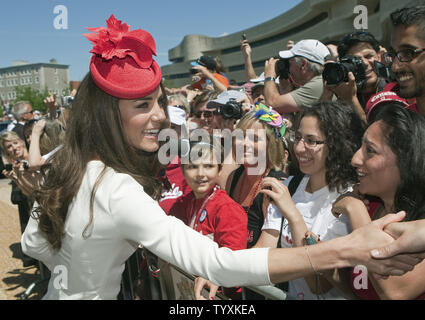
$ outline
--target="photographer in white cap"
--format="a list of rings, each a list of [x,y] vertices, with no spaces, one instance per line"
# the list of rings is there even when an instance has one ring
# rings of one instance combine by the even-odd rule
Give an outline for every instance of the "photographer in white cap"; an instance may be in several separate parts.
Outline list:
[[[278,59],[271,58],[265,62],[265,82],[264,93],[267,105],[271,106],[281,114],[285,114],[300,111],[302,107],[310,105],[320,99],[323,92],[323,86],[322,75],[325,58],[330,55],[328,48],[318,40],[300,40],[292,49],[279,52],[280,59],[288,59],[288,73],[290,81],[299,88],[288,93],[281,95],[276,87],[275,80],[277,76],[275,69]]]

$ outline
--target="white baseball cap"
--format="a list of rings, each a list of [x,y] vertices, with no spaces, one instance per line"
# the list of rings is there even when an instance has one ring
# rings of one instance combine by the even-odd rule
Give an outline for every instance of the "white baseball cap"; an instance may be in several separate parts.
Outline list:
[[[186,115],[185,111],[181,109],[174,106],[167,106],[169,118],[171,123],[177,125],[186,125]]]
[[[323,65],[325,61],[325,57],[331,54],[328,49],[324,44],[317,40],[308,39],[306,40],[302,40],[296,43],[292,49],[279,52],[279,56],[284,59],[288,59],[293,57],[298,56],[305,58],[310,61],[318,63]]]
[[[228,91],[224,91],[218,95],[216,99],[212,100],[207,103],[207,108],[215,108],[219,105],[224,105],[228,103],[231,99],[233,99],[237,101],[240,101],[244,99],[248,99],[247,95],[244,93],[240,91],[234,90],[226,90]]]

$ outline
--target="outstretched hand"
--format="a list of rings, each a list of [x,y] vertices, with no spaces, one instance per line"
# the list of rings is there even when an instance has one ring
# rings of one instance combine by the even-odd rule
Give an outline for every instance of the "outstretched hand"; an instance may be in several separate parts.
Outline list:
[[[202,294],[202,290],[205,288],[209,288],[209,297],[208,295],[209,300],[214,300],[214,298],[219,287],[219,286],[215,285],[208,280],[205,279],[201,277],[197,277],[195,280],[194,289],[195,300],[207,300]]]
[[[421,257],[416,257],[403,255],[403,256],[400,255],[387,258],[381,260],[373,259],[371,251],[377,247],[386,247],[390,245],[394,242],[394,238],[384,231],[385,228],[392,223],[399,222],[404,219],[406,213],[401,211],[396,214],[388,214],[383,217],[355,230],[349,235],[347,237],[351,243],[355,244],[350,255],[353,257],[352,265],[362,265],[366,266],[369,272],[372,272],[381,278],[385,278],[388,276],[400,276],[413,269],[415,265],[422,261]]]
[[[425,259],[425,220],[418,220],[416,221],[398,223],[393,223],[386,226],[384,230],[396,240],[387,246],[381,247],[376,249],[371,252],[372,257],[376,259],[385,259],[397,256],[409,256],[421,260]]]

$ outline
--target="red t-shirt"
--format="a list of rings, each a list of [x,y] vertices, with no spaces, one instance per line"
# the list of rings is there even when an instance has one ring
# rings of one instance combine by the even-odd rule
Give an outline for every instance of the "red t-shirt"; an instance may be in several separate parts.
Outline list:
[[[356,278],[360,275],[362,271],[361,271],[357,273],[354,272],[354,268],[352,268],[351,271],[351,286],[353,291],[357,296],[363,300],[382,300],[376,292],[371,282],[368,277],[367,289],[356,289],[354,286],[354,282]],[[380,202],[376,201],[370,203],[369,210],[369,214],[371,218],[371,220],[373,216],[381,204]],[[416,298],[416,300],[425,300],[425,291],[423,294]]]
[[[168,214],[178,198],[185,196],[191,192],[192,190],[187,183],[183,175],[181,168],[181,162],[179,157],[175,157],[166,168],[165,173],[166,178],[168,179],[171,185],[170,190],[164,191],[159,202],[160,207]]]
[[[224,190],[217,190],[214,196],[205,204],[204,208],[201,208],[208,196],[202,199],[195,199],[193,192],[183,197],[177,199],[176,203],[171,209],[169,214],[177,217],[184,221],[187,225],[191,224],[192,218],[195,214],[194,224],[193,229],[209,237],[221,247],[226,247],[235,250],[246,249],[247,239],[247,215],[241,206],[228,196]],[[182,219],[183,212],[187,215]]]

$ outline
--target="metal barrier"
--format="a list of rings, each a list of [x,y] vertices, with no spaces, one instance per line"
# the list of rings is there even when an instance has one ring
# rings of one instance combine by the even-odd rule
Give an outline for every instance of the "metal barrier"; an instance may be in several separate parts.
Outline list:
[[[151,300],[195,300],[193,289],[195,277],[181,269],[159,258],[147,251],[139,248],[131,257],[127,260],[122,282],[122,299],[127,300],[132,300],[136,299],[134,287],[141,275],[140,265],[143,258],[147,263],[147,281],[145,275],[145,285],[149,285]],[[265,300],[286,300],[289,298],[286,292],[274,286],[250,286],[242,288],[242,300],[247,300],[246,288],[258,294]],[[228,300],[230,299],[218,291],[215,298],[217,300]],[[204,289],[201,294],[208,299],[208,290]]]

